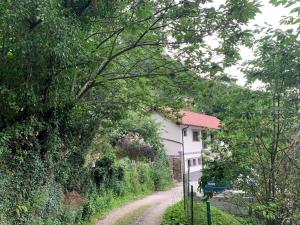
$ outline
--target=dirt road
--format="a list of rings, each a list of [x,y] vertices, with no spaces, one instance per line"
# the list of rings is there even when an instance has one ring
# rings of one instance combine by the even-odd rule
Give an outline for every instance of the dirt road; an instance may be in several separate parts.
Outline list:
[[[156,192],[151,195],[139,200],[134,201],[115,209],[104,218],[98,221],[95,225],[113,225],[122,224],[122,220],[127,217],[127,218],[135,212],[139,213],[133,217],[133,222],[130,224],[139,225],[160,225],[162,217],[166,209],[170,206],[174,204],[182,199],[182,186],[178,186],[167,191]]]

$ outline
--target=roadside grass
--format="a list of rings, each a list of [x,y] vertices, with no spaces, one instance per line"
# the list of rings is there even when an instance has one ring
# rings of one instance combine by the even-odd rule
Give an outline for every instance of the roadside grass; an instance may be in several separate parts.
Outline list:
[[[132,193],[121,197],[115,198],[111,201],[111,205],[110,203],[106,208],[103,209],[102,207],[101,211],[93,215],[89,220],[80,222],[80,225],[93,225],[99,220],[107,215],[112,210],[115,208],[117,208],[131,201],[137,200],[141,199],[150,194],[154,192],[148,191],[150,192],[146,192],[139,194],[134,194]]]
[[[103,208],[102,208],[97,212],[94,214],[87,220],[82,221],[77,224],[80,225],[93,225],[99,220],[103,218],[108,214],[114,209],[126,204],[132,201],[141,199],[155,192],[150,190],[149,191],[145,191],[142,193],[129,193],[123,196],[112,198],[109,204],[108,204]],[[161,190],[157,190],[160,191],[164,191],[172,188],[176,186],[176,183],[172,182],[167,185]]]
[[[212,207],[212,224],[215,225],[262,225],[258,221],[252,218],[242,218],[225,212],[217,208]],[[185,215],[183,201],[181,201],[176,204],[168,208],[165,213],[163,219],[162,225],[172,225],[176,224],[187,225],[189,224],[189,222]],[[195,206],[194,217],[194,224],[201,225],[207,225],[207,217],[206,204],[203,202],[198,202],[193,206]]]
[[[132,225],[145,210],[151,206],[149,205],[144,205],[139,208],[128,214],[124,217],[122,218],[118,221],[117,221],[116,225]]]

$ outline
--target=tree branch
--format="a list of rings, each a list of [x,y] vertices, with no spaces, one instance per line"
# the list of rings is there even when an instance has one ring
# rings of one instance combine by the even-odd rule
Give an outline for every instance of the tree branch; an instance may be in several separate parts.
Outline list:
[[[119,56],[138,47],[140,47],[152,45],[157,45],[157,43],[143,43],[139,44],[141,41],[155,24],[156,24],[164,17],[159,17],[140,35],[134,43],[126,48],[125,48],[114,54],[110,54],[110,56],[105,60],[102,63],[99,67],[99,68],[95,70],[91,77],[83,86],[79,91],[77,95],[77,97],[81,98],[93,85],[95,82],[95,78],[102,73],[113,60]]]

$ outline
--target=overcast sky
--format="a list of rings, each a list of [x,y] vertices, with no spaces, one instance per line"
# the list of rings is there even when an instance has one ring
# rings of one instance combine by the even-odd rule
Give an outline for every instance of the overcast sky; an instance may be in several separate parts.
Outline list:
[[[285,16],[289,15],[290,9],[281,6],[275,7],[269,3],[269,0],[261,0],[260,2],[262,6],[263,5],[260,9],[261,13],[257,15],[255,19],[250,23],[248,27],[251,29],[254,29],[254,25],[264,26],[266,25],[265,23],[269,24],[274,27],[277,28],[286,29],[290,28],[289,26],[280,24],[280,20]],[[236,66],[226,69],[226,73],[230,74],[233,77],[238,79],[238,84],[243,85],[245,84],[245,80],[242,73],[240,72],[239,67],[240,66]],[[253,58],[253,54],[251,50],[241,46],[240,51],[243,60],[249,60],[249,59]],[[258,88],[261,84],[258,82],[254,84],[254,88]]]

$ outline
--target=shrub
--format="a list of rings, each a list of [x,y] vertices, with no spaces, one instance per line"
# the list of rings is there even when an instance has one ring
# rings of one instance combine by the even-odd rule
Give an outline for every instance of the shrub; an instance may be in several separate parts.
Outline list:
[[[139,176],[139,182],[141,187],[140,187],[142,192],[146,192],[150,190],[152,190],[151,191],[155,189],[155,185],[153,180],[151,176],[152,170],[153,169],[149,163],[145,163],[141,162],[137,164],[137,169]]]
[[[104,211],[105,209],[109,207],[114,197],[114,195],[112,191],[110,190],[108,191],[102,192],[101,195],[97,193],[93,193],[89,196],[88,201],[84,206],[83,208],[82,217],[83,219],[87,219],[91,217],[90,216],[98,212]]]
[[[153,167],[152,178],[154,182],[155,188],[155,190],[162,190],[169,186],[172,182],[171,175],[171,170],[167,161],[166,157],[164,153],[160,153],[156,158],[157,158],[155,162],[152,166]]]
[[[239,222],[240,220],[242,224],[245,225],[262,225],[262,221],[261,223],[258,219],[250,217],[241,217],[243,218],[238,218]]]
[[[120,140],[119,140],[116,146],[118,155],[120,157],[128,157],[133,160],[138,161],[145,160],[154,161],[155,155],[155,153],[152,147],[148,144],[144,143],[143,139],[142,139],[136,134],[129,134]]]
[[[119,161],[120,168],[121,166],[125,172],[124,180],[120,182],[122,183],[119,185],[123,187],[124,194],[133,193],[142,193],[155,190],[154,189],[154,183],[152,179],[152,172],[153,168],[152,167],[149,163],[132,161],[127,158],[124,158]]]
[[[113,151],[108,151],[103,157],[96,161],[95,168],[93,168],[93,177],[98,189],[105,189],[109,187],[109,188],[116,189],[118,185],[118,181],[120,181],[124,179],[124,168],[120,167],[116,162],[115,156],[115,152]]]
[[[63,208],[63,191],[61,185],[58,184],[54,182],[51,182],[46,185],[41,187],[34,191],[33,192],[29,200],[31,208],[32,213],[35,217],[36,216],[43,218],[46,218],[51,215],[53,216],[59,214]]]
[[[110,135],[110,139],[111,143],[115,143],[119,150],[119,156],[126,156],[130,158],[135,160],[140,161],[146,160],[151,162],[151,178],[153,181],[155,190],[161,190],[165,188],[170,185],[171,181],[171,171],[169,167],[168,162],[163,144],[161,143],[161,139],[159,133],[159,127],[149,116],[130,111],[127,117],[120,121],[119,122],[117,128]]]

